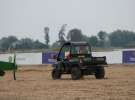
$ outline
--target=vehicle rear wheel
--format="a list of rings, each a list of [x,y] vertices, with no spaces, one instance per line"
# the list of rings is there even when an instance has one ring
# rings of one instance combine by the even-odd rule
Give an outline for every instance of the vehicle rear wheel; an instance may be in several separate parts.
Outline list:
[[[59,70],[55,69],[53,69],[52,73],[52,77],[54,80],[59,79],[61,78],[61,74]]]
[[[98,67],[96,70],[95,75],[96,79],[103,79],[105,75],[105,72],[104,67]]]
[[[82,76],[82,75],[81,71],[79,67],[73,67],[71,71],[71,76],[73,80],[77,80],[81,78]]]
[[[0,70],[0,76],[4,76],[5,74],[6,73],[2,70]]]

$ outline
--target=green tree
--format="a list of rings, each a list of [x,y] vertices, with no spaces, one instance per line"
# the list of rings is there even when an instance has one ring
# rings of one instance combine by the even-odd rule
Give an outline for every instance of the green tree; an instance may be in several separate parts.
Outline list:
[[[80,29],[72,29],[68,32],[67,36],[67,40],[72,41],[82,41],[83,37],[82,32]]]
[[[58,34],[59,41],[58,41],[60,44],[61,46],[64,42],[65,44],[65,38],[64,40],[65,33],[65,29],[67,25],[68,24],[63,24],[65,25],[62,25],[60,30]]]
[[[98,46],[103,47],[109,46],[109,44],[108,44],[110,40],[109,41],[109,37],[108,34],[104,31],[100,31],[98,34],[99,39],[98,44]]]
[[[27,49],[25,50],[35,49],[39,49],[48,48],[48,46],[43,43],[39,42],[38,40],[34,41],[32,39],[28,38],[24,38],[20,40],[16,43],[16,44],[15,48],[20,50],[24,50]]]
[[[33,42],[33,48],[35,49],[39,49],[48,48],[48,45],[46,45],[43,43],[39,42],[39,40],[37,40]]]
[[[89,39],[89,43],[90,45],[95,47],[96,45],[97,47],[98,39],[96,36],[91,36]]]
[[[82,40],[83,41],[89,42],[89,37],[85,35],[83,35]]]
[[[18,41],[18,39],[14,36],[11,36],[7,37],[3,37],[0,41],[0,46],[2,51],[6,51],[7,50],[11,47],[14,42]]]
[[[33,48],[33,40],[29,38],[24,38],[20,40],[21,43],[20,48],[27,49]]]
[[[0,51],[4,51],[3,52],[8,50],[8,49],[12,50],[16,49],[17,50],[25,50],[25,49],[27,50],[30,49],[28,50],[33,49],[41,49],[49,47],[43,43],[42,43],[37,40],[35,41],[29,38],[24,38],[20,40],[19,40],[14,36],[10,36],[8,37],[4,37],[1,39],[0,40]]]
[[[52,44],[52,48],[60,48],[59,42],[57,41]]]
[[[45,44],[49,47],[50,38],[49,35],[49,27],[45,27],[44,29],[45,35]]]
[[[99,39],[103,41],[104,41],[105,37],[106,37],[107,33],[103,31],[100,31],[98,34]]]
[[[127,44],[130,45],[130,43],[134,43],[135,39],[135,33],[133,32],[127,31],[123,30],[125,31],[119,30],[115,30],[117,31],[112,32],[109,37],[110,37],[111,44],[112,46],[121,47],[125,47]]]

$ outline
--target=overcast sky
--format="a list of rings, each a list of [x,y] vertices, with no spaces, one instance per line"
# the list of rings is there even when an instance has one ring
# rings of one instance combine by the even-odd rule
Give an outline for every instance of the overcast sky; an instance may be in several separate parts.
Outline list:
[[[43,42],[44,42],[44,32],[43,30],[46,25],[50,28],[50,37],[51,43],[58,39],[57,35],[60,28],[63,24],[67,24],[66,33],[71,29],[74,28],[78,28],[82,30],[83,34],[87,35],[88,36],[95,35],[101,30],[103,30],[109,33],[117,29],[135,31],[135,0],[0,0],[0,39],[4,36],[14,35],[18,37],[19,39],[25,37],[29,37],[34,39],[34,40],[38,39]]]

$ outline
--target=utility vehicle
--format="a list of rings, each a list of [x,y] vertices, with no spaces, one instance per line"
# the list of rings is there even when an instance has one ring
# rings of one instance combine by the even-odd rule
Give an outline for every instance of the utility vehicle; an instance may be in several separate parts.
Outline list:
[[[104,66],[107,65],[106,59],[105,55],[104,57],[93,57],[92,54],[91,48],[88,43],[84,42],[67,42],[63,44],[59,52],[57,58],[56,56],[57,61],[54,65],[53,63],[52,78],[55,79],[60,79],[62,74],[71,74],[71,78],[74,80],[77,80],[81,78],[85,75],[95,75],[96,79],[103,79],[105,75],[105,71]],[[60,55],[64,54],[64,57]]]

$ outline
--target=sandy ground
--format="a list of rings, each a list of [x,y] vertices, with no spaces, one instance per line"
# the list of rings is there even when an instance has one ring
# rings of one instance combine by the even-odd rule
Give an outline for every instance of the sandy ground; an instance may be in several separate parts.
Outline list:
[[[108,65],[110,66],[106,68],[106,78],[101,80],[97,80],[94,76],[87,76],[80,80],[75,81],[71,80],[71,79],[70,75],[64,75],[61,80],[52,80],[51,77],[51,67],[41,66],[30,67],[26,66],[20,67],[17,73],[17,79],[18,80],[14,81],[12,76],[12,72],[7,72],[5,76],[4,77],[0,77],[0,100],[135,100],[135,65],[129,66],[131,65]]]

